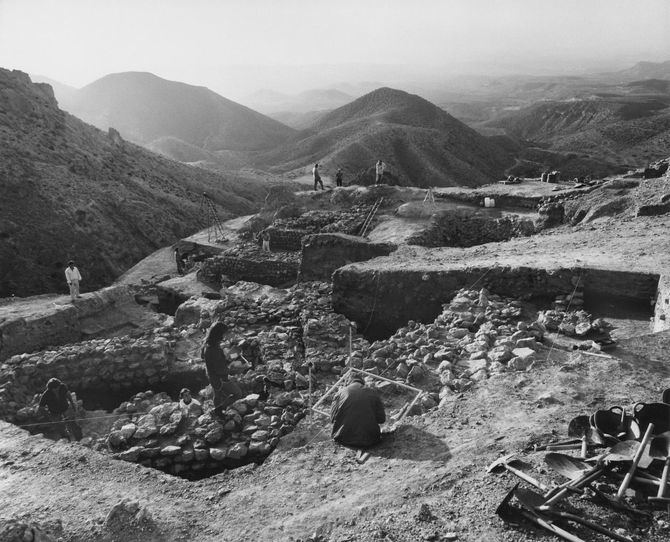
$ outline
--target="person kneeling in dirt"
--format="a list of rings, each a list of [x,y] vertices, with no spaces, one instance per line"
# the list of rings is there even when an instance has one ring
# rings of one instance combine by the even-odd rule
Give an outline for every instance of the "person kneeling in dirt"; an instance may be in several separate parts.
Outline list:
[[[39,401],[38,410],[47,413],[51,422],[55,424],[63,437],[72,440],[81,440],[82,436],[82,430],[75,420],[75,415],[77,408],[67,387],[63,382],[56,378],[51,378],[47,383],[46,389],[42,394]]]
[[[377,392],[370,388],[366,387],[362,376],[357,375],[352,378],[352,382],[337,394],[331,407],[332,437],[334,441],[345,446],[356,448],[368,448],[378,443],[381,439],[380,424],[384,423],[386,418],[383,404]]]
[[[183,388],[180,392],[179,398],[180,396],[179,406],[183,413],[188,417],[199,417],[202,413],[202,408],[201,403],[197,400],[192,398],[191,391],[187,388]]]
[[[201,356],[206,366],[206,371],[208,379],[214,391],[214,415],[222,417],[224,409],[236,400],[244,396],[236,383],[230,381],[228,368],[229,362],[220,345],[226,328],[222,322],[216,322],[208,329],[201,352]]]

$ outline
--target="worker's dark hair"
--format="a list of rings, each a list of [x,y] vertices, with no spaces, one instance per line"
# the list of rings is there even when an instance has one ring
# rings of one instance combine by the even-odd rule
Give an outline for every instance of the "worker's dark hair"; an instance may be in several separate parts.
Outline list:
[[[68,261],[68,265],[74,265],[75,262],[73,260],[69,260],[71,261]]]
[[[60,386],[62,383],[59,379],[55,378],[51,378],[47,383],[47,389],[54,389]]]
[[[182,396],[186,393],[192,394],[191,393],[190,389],[186,388],[182,388],[179,395],[180,397],[184,397]]]
[[[221,341],[226,330],[226,327],[224,323],[219,321],[212,324],[208,330],[204,341],[206,345],[216,345]]]
[[[365,385],[365,381],[363,376],[359,374],[354,374],[354,375],[350,377],[350,383],[359,383],[363,385]]]

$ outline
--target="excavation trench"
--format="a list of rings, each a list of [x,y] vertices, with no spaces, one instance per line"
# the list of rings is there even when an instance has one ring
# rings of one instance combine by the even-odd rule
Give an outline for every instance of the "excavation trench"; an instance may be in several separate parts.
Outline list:
[[[397,329],[412,320],[424,323],[432,322],[442,310],[442,305],[447,302],[462,288],[485,288],[496,294],[533,302],[538,307],[548,308],[561,296],[569,296],[578,289],[583,293],[583,306],[570,309],[583,308],[594,315],[635,321],[637,327],[652,328],[648,321],[654,317],[652,304],[658,296],[659,274],[584,268],[567,268],[549,269],[526,267],[468,267],[449,269],[405,269],[363,268],[355,266],[346,266],[337,270],[333,276],[333,304],[336,311],[357,323],[360,332],[370,340],[389,337]]]

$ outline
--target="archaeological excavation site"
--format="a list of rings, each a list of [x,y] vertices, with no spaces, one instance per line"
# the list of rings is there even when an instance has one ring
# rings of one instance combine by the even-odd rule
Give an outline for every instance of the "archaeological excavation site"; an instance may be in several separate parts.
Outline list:
[[[322,191],[276,190],[257,214],[222,220],[145,258],[106,288],[84,291],[77,300],[57,294],[1,300],[0,309],[0,515],[7,520],[2,540],[47,541],[251,540],[330,541],[536,541],[567,532],[570,540],[664,541],[670,539],[667,476],[670,448],[670,234],[670,180],[633,173],[577,185],[526,180],[522,184],[427,190],[388,186],[351,186]],[[332,441],[330,411],[334,396],[356,374],[381,398],[386,413],[381,442],[361,453]],[[220,345],[241,396],[218,411],[201,351],[207,330],[218,321],[226,328]],[[66,385],[75,403],[74,422],[56,421],[38,405],[49,380],[56,378]],[[185,387],[195,401],[179,401]]]

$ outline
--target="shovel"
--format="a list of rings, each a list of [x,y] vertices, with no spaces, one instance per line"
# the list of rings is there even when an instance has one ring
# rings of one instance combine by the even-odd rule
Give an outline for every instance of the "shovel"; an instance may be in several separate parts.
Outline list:
[[[631,466],[624,479],[616,495],[617,499],[622,499],[631,481],[639,463],[647,447],[655,429],[654,423],[650,422],[646,426],[646,430],[633,459]]]
[[[571,513],[555,510],[548,510],[547,513],[553,517],[563,519],[584,525],[592,530],[600,533],[620,542],[633,542],[630,538],[622,536],[586,519]],[[520,488],[514,490],[514,495],[522,506],[527,510],[534,511],[545,503],[542,496],[531,490]]]
[[[505,497],[496,510],[496,514],[504,521],[509,522],[517,521],[518,517],[521,516],[533,523],[545,529],[570,542],[585,542],[584,540],[562,529],[551,522],[541,517],[536,511],[523,508],[519,509],[510,505],[510,502],[515,493],[518,483]]]
[[[584,469],[585,464],[581,461],[566,455],[552,452],[545,456],[545,461],[551,468],[560,472],[570,479],[568,483],[563,485],[555,494],[550,496],[542,506],[548,508],[566,496],[568,492],[572,491],[576,488],[581,488],[588,485],[602,475],[605,469],[603,465],[599,463],[592,467],[588,467]]]
[[[666,431],[651,440],[649,455],[656,458],[660,458],[664,459],[664,464],[659,487],[656,497],[649,497],[648,501],[670,503],[670,498],[665,497],[665,494],[667,487],[668,476],[670,471],[670,431]]]
[[[502,467],[532,485],[543,491],[547,491],[549,488],[544,484],[522,471],[510,465],[510,463],[518,462],[519,460],[515,458],[515,454],[513,453],[498,459],[489,465],[486,470],[489,473]]]
[[[568,434],[569,436],[581,439],[581,457],[586,459],[588,444],[604,444],[603,440],[596,429],[591,426],[588,415],[581,415],[583,416],[578,416],[571,420],[568,427]]]
[[[649,424],[654,424],[655,430],[655,434],[659,434],[670,430],[670,404],[664,403],[637,403],[634,408],[634,416],[639,425],[642,432],[644,432]]]

